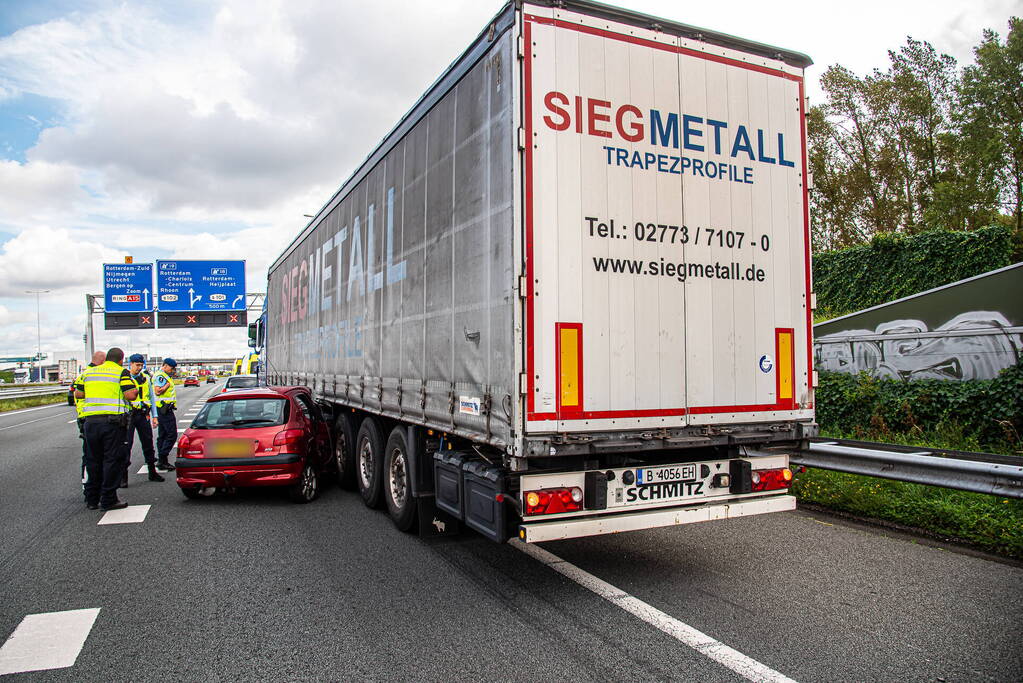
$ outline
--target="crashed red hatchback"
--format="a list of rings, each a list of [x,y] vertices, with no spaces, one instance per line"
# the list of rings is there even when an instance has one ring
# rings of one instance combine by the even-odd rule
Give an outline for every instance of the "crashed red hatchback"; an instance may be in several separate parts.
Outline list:
[[[177,483],[186,497],[193,499],[208,495],[219,489],[259,486],[287,486],[289,497],[296,502],[309,502],[319,494],[322,479],[331,473],[334,461],[329,428],[306,387],[266,387],[233,391],[210,398],[177,443],[176,475]]]

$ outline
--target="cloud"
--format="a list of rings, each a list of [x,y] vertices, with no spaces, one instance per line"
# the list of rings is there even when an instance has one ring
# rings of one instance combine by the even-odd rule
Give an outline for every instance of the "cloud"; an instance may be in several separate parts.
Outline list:
[[[228,0],[201,31],[185,31],[165,23],[145,5],[128,4],[26,28],[0,42],[0,72],[10,74],[0,85],[69,101],[66,125],[45,130],[27,158],[98,171],[103,192],[114,202],[128,198],[164,215],[185,211],[244,212],[273,211],[310,186],[321,186],[325,199],[457,53],[490,15],[491,7],[465,0],[438,8],[415,2],[331,6],[305,0],[294,2]],[[418,34],[415,46],[408,42],[409,29],[428,23],[438,30]]]
[[[52,163],[41,161],[22,164],[15,161],[0,160],[0,214],[6,222],[20,222],[44,220],[72,210],[76,203],[87,198],[86,193],[81,189],[78,174],[74,167],[64,163]]]
[[[25,311],[11,311],[5,305],[0,305],[0,328],[5,328],[13,324],[31,322],[35,320],[35,315]]]
[[[47,289],[55,291],[76,289],[82,292],[95,287],[102,277],[101,264],[105,262],[120,262],[123,258],[123,252],[100,243],[84,241],[67,229],[43,226],[23,231],[0,247],[0,296],[16,298],[26,297],[25,289]]]

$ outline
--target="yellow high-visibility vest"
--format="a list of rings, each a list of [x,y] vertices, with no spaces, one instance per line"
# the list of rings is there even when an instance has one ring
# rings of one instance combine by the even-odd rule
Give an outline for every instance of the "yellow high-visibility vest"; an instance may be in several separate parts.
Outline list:
[[[85,415],[83,411],[83,406],[84,398],[75,397],[74,401],[77,417],[78,419],[82,419]],[[86,371],[82,371],[76,378],[73,383],[73,387],[82,384],[82,378]],[[94,366],[90,366],[87,370]]]
[[[172,378],[167,375],[164,371],[161,370],[156,373],[156,377],[162,377],[168,382],[168,388],[162,395],[156,395],[154,388],[154,393],[157,407],[161,407],[167,404],[176,404],[175,386]]]
[[[123,390],[136,388],[129,375],[122,380],[125,370],[120,364],[108,361],[102,364],[86,370],[82,375],[81,382],[84,388],[85,397],[82,401],[82,411],[84,418],[99,415],[118,415],[129,411],[129,402],[123,397]]]
[[[137,408],[141,408],[145,406],[151,405],[150,400],[150,381],[144,374],[140,373],[143,378],[141,381],[132,376],[132,380],[138,390],[137,398],[131,402],[132,407]]]

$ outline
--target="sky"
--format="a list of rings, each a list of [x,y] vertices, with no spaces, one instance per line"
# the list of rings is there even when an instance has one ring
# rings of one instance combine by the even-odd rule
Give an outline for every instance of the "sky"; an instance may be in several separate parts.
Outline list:
[[[163,259],[245,259],[249,292],[265,292],[267,267],[328,199],[423,92],[505,4],[499,0],[378,0],[372,3],[333,0],[0,0],[0,357],[35,354],[38,333],[43,351],[81,350],[86,321],[85,294],[102,294],[102,264]],[[705,2],[670,0],[618,0],[629,9],[805,53],[816,62],[807,72],[810,101],[820,100],[817,80],[827,66],[839,63],[862,75],[887,65],[887,50],[899,48],[910,35],[967,64],[986,27],[1005,34],[1008,17],[1023,14],[1023,0],[862,0],[853,4],[798,0]],[[113,346],[160,355],[237,357],[246,351],[244,329],[106,332],[96,316],[96,348]]]

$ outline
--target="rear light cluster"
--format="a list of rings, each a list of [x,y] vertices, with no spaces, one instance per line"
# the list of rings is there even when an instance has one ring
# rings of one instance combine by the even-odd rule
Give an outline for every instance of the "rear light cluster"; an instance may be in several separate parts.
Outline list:
[[[195,457],[203,455],[203,445],[202,441],[195,441],[194,446],[192,440],[186,435],[182,435],[179,440],[177,446],[177,453],[179,457]]]
[[[273,447],[291,447],[298,446],[302,441],[305,432],[301,429],[286,429],[276,434],[273,443]]]
[[[767,491],[788,488],[793,477],[791,470],[787,468],[782,469],[760,470],[753,470],[751,475],[752,481],[752,491]]]
[[[578,487],[563,487],[529,491],[524,494],[525,510],[526,515],[552,514],[578,511],[583,509],[583,490]]]

